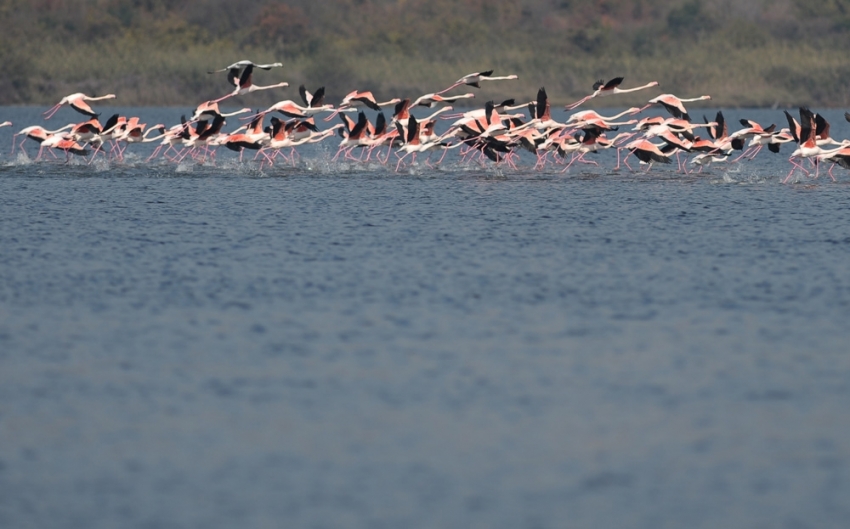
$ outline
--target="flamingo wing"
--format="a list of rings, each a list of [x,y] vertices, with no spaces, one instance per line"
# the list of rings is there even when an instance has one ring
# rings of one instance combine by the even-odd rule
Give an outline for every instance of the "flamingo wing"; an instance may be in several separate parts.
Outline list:
[[[612,79],[603,85],[602,88],[604,90],[611,90],[617,87],[623,82],[624,78],[622,77],[617,77],[613,79]]]
[[[87,116],[92,117],[98,117],[99,113],[94,112],[92,108],[82,99],[74,99],[69,103],[72,108],[78,112]]]
[[[829,137],[830,129],[830,125],[821,114],[815,115],[816,131],[816,136],[820,138],[825,139]]]
[[[240,89],[247,88],[251,86],[252,82],[253,64],[248,64],[244,69],[239,79],[239,83],[238,85]]]
[[[312,99],[312,95],[307,91],[305,85],[301,84],[298,88],[299,94],[305,106],[309,107]]]
[[[374,100],[368,97],[364,96],[355,97],[351,99],[355,101],[359,101],[366,106],[371,109],[376,111],[380,111],[380,108]]]
[[[313,107],[317,107],[322,105],[324,101],[325,91],[325,87],[321,86],[314,92],[312,97],[308,106]]]
[[[237,87],[239,86],[240,68],[238,67],[232,67],[227,70],[228,73],[227,78],[228,83],[230,86]]]
[[[800,107],[799,111],[800,113],[800,139],[801,143],[809,143],[814,137],[816,130],[815,118],[813,113],[808,108]]]
[[[366,128],[368,124],[368,120],[366,117],[365,113],[361,111],[358,116],[358,121],[355,126],[351,130],[350,137],[355,138],[359,138]]]
[[[789,126],[789,131],[795,142],[799,144],[800,143],[800,126],[794,118],[790,114],[787,110],[784,113],[788,122]]]
[[[548,107],[548,97],[545,88],[541,87],[538,91],[537,97],[536,110],[536,118],[543,119],[546,111]]]

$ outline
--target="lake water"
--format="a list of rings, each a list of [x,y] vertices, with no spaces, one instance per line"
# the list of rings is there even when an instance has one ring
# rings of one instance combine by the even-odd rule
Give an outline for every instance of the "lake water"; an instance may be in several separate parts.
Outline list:
[[[0,528],[434,528],[841,528],[850,521],[850,174],[837,167],[837,183],[823,176],[783,185],[790,146],[780,156],[764,152],[755,161],[687,176],[657,165],[650,173],[612,172],[614,153],[599,154],[600,167],[529,171],[530,157],[516,170],[450,160],[436,170],[420,165],[397,173],[378,164],[330,163],[336,141],[303,153],[299,164],[260,170],[226,152],[213,164],[143,162],[152,146],[138,146],[124,163],[63,164],[0,153]],[[40,109],[3,108],[0,146],[22,127],[40,121]],[[730,123],[741,117],[783,124],[781,111],[726,111]],[[136,109],[150,123],[177,123],[181,109]],[[831,111],[834,138],[850,136],[840,111]],[[64,108],[51,123],[77,118]]]

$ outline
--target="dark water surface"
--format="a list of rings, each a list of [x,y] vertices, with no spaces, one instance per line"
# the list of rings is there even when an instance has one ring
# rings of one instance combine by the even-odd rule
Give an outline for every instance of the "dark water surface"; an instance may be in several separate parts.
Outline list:
[[[695,177],[655,168],[647,175],[610,172],[615,158],[599,158],[603,167],[536,173],[450,163],[436,171],[420,165],[399,175],[382,167],[328,164],[329,147],[305,154],[298,166],[262,171],[229,157],[216,165],[143,163],[143,153],[122,164],[68,165],[0,154],[0,528],[448,527],[495,528],[840,528],[850,516],[850,175],[780,184],[788,170],[787,154]]]

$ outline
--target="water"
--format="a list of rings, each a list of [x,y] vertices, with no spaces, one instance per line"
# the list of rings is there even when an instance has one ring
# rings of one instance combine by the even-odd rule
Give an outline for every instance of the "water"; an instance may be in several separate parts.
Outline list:
[[[687,177],[657,166],[648,174],[612,173],[613,154],[599,155],[600,167],[538,173],[450,163],[435,171],[421,165],[397,174],[378,165],[328,164],[328,151],[307,152],[298,166],[261,170],[222,156],[216,165],[143,163],[144,149],[125,163],[89,167],[0,156],[0,527],[37,528],[351,527],[355,528],[764,527],[845,527],[850,515],[850,327],[850,175],[836,170],[837,183],[823,177],[782,186],[788,158],[763,153],[754,163]],[[31,109],[4,109],[18,131]],[[745,114],[768,125],[779,112],[754,111]],[[844,124],[833,118],[834,137],[845,137]]]

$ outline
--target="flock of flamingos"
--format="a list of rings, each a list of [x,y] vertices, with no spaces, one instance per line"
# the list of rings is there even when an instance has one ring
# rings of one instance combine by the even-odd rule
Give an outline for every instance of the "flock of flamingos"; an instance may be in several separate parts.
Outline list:
[[[376,161],[394,166],[397,172],[426,153],[425,164],[440,163],[449,151],[456,149],[463,163],[495,163],[517,168],[520,149],[535,154],[534,170],[552,164],[564,172],[576,163],[597,164],[585,155],[604,149],[617,149],[617,169],[635,159],[649,171],[655,163],[670,164],[675,157],[680,172],[701,171],[708,164],[752,159],[765,147],[778,154],[782,143],[797,144],[789,159],[791,167],[786,183],[797,170],[816,179],[822,162],[830,163],[828,173],[831,178],[836,164],[850,171],[850,140],[836,141],[829,136],[830,126],[823,117],[801,107],[798,121],[786,111],[788,127],[778,130],[774,124],[766,128],[751,120],[741,120],[742,128],[730,134],[721,111],[712,122],[693,123],[683,103],[711,99],[707,95],[685,100],[668,93],[652,98],[643,108],[631,108],[614,116],[603,116],[591,110],[573,112],[560,122],[553,118],[545,89],[540,88],[534,100],[517,104],[513,99],[499,103],[489,101],[481,108],[453,113],[451,104],[474,97],[474,93],[443,95],[465,85],[479,88],[482,82],[516,79],[515,75],[497,77],[490,71],[467,74],[445,89],[416,98],[377,102],[370,92],[352,91],[336,106],[324,103],[324,86],[310,94],[303,85],[298,88],[302,104],[285,99],[264,110],[237,119],[246,123],[230,132],[222,131],[227,118],[253,112],[248,108],[223,114],[217,105],[224,100],[262,90],[285,88],[288,82],[259,87],[252,82],[255,69],[270,70],[283,64],[257,64],[244,60],[209,74],[224,72],[232,89],[221,98],[200,104],[189,119],[182,115],[180,124],[168,128],[161,124],[148,127],[137,117],[113,115],[102,125],[89,103],[116,97],[112,94],[94,98],[80,93],[69,95],[43,114],[47,120],[66,104],[89,119],[50,131],[39,125],[28,126],[13,135],[12,153],[29,139],[40,144],[37,161],[48,151],[55,159],[60,150],[68,161],[73,154],[94,161],[99,156],[120,160],[129,144],[159,142],[149,160],[158,156],[176,163],[189,157],[198,161],[215,160],[216,149],[223,146],[239,153],[240,162],[246,149],[260,165],[273,164],[278,157],[294,165],[298,146],[325,141],[337,134],[341,138],[334,160]],[[565,108],[568,113],[593,98],[654,88],[657,82],[626,89],[620,88],[623,78],[595,82],[592,93]],[[628,119],[654,106],[661,106],[671,115]],[[340,122],[321,131],[315,121],[323,114],[325,123],[338,117]],[[415,118],[410,111],[421,106],[434,110],[429,116]],[[452,121],[445,133],[435,133],[437,118]],[[376,112],[373,123],[363,109]],[[383,107],[393,108],[388,122]],[[5,121],[0,127],[13,125]]]

